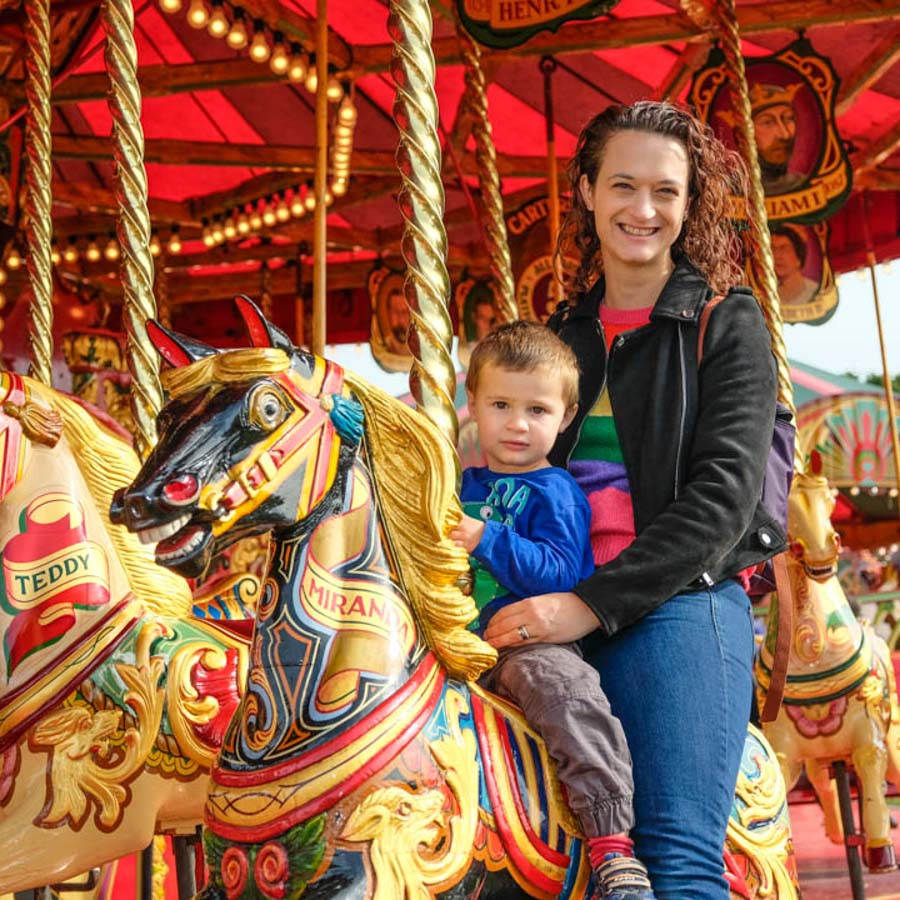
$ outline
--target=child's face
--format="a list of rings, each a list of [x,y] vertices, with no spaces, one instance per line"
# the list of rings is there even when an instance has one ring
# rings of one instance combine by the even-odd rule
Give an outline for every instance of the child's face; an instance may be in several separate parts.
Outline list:
[[[479,439],[490,469],[503,473],[518,473],[531,471],[548,466],[547,457],[558,435],[572,420],[576,408],[566,409],[559,378],[545,365],[531,371],[513,371],[488,363],[481,371],[476,392],[467,394],[471,418],[477,423]]]

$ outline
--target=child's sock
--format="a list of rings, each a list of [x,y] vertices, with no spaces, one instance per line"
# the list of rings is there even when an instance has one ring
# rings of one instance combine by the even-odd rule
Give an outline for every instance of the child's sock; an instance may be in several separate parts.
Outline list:
[[[588,839],[588,849],[589,857],[592,868],[598,868],[609,853],[617,853],[630,858],[634,858],[633,842],[625,833],[601,837],[593,837]]]

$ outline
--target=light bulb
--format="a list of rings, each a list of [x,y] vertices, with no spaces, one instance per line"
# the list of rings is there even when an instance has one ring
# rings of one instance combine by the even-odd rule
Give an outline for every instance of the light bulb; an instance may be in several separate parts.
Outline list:
[[[350,96],[346,94],[341,103],[338,112],[338,117],[341,122],[347,125],[355,124],[357,117],[357,110]]]
[[[251,212],[248,218],[249,223],[252,230],[258,230],[262,228],[263,224],[262,217],[258,209],[254,208]]]
[[[110,237],[104,249],[104,255],[107,260],[114,261],[120,257],[120,251],[118,243],[115,238]]]
[[[274,37],[275,43],[271,58],[269,62],[270,68],[275,75],[284,75],[288,71],[290,64],[290,59],[286,50],[282,36],[280,32],[276,32]]]
[[[291,82],[298,83],[305,81],[308,71],[308,61],[306,56],[297,44],[291,44],[291,54],[288,70],[288,77]]]
[[[158,236],[154,231],[151,235],[149,246],[150,253],[153,257],[157,257],[161,252],[161,244]]]
[[[60,251],[54,243],[51,249],[51,263],[58,266],[62,259]],[[0,269],[0,285],[5,281],[5,271]]]
[[[249,52],[251,59],[258,63],[264,63],[269,57],[271,51],[263,29],[262,23],[256,22],[254,25],[254,34],[250,45]]]
[[[22,264],[22,258],[19,254],[18,250],[14,247],[9,250],[6,262],[6,265],[9,270],[16,270],[20,268]]]
[[[235,50],[243,49],[248,44],[248,36],[244,20],[244,15],[242,10],[238,9],[234,13],[235,17],[230,29],[226,37],[226,42],[228,46]]]
[[[0,286],[4,285],[8,281],[8,276],[6,270],[0,266]]]
[[[316,204],[316,198],[312,186],[307,185],[307,190],[304,199],[304,204],[308,212],[314,211]]]
[[[251,229],[251,226],[247,214],[243,211],[239,216],[236,224],[236,228],[239,235],[243,236],[249,233]]]
[[[277,221],[283,223],[289,221],[291,217],[290,209],[285,199],[283,197],[278,203],[275,209],[275,213]]]
[[[334,196],[330,190],[326,188],[324,200],[326,207],[332,206],[334,200]]]
[[[211,233],[215,244],[221,244],[225,239],[223,227],[221,222],[218,218],[213,220],[211,228]]]
[[[233,218],[229,217],[225,222],[223,226],[223,233],[226,240],[233,240],[237,235],[237,229],[236,224]]]
[[[85,258],[92,263],[99,261],[101,257],[101,252],[95,239],[92,237],[89,241],[85,253]]]
[[[160,0],[160,6],[163,11],[169,14],[174,14],[180,11],[182,7],[182,3],[181,0]]]
[[[207,25],[207,31],[212,37],[220,39],[225,37],[229,33],[230,25],[222,5],[221,0],[213,0],[213,10]]]
[[[317,89],[317,74],[314,63],[314,60],[311,59],[304,84],[307,91],[314,94]]]
[[[336,179],[332,185],[332,191],[335,197],[339,197],[343,196],[347,193],[348,185],[347,181],[343,179]]]
[[[265,226],[272,227],[276,224],[277,218],[274,209],[270,206],[267,205],[262,215],[262,220]]]
[[[76,243],[74,239],[70,237],[69,242],[63,252],[63,260],[68,263],[75,263],[78,259],[79,255]]]
[[[212,248],[216,242],[211,230],[208,225],[204,227],[202,234],[202,240],[204,245],[208,248]]]
[[[201,29],[207,26],[210,17],[208,9],[203,0],[191,0],[187,16],[187,20],[190,26],[196,29]]]
[[[167,248],[170,253],[174,255],[180,254],[182,250],[182,243],[179,235],[177,226],[174,226],[168,242]]]
[[[335,103],[341,100],[344,95],[344,90],[339,80],[333,75],[328,78],[326,91],[326,95],[329,102]]]
[[[296,218],[300,218],[306,214],[306,210],[299,192],[295,192],[292,198],[290,209],[290,214]]]

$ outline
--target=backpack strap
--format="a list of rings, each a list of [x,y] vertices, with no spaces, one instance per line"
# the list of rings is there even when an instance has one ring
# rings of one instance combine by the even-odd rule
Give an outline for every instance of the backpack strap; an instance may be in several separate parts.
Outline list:
[[[786,684],[789,652],[793,623],[793,594],[786,563],[786,554],[782,552],[772,558],[778,599],[778,626],[769,685],[763,709],[760,713],[761,722],[770,722],[775,720],[782,702]]]
[[[697,359],[698,368],[702,361],[704,340],[710,316],[713,310],[725,299],[725,295],[720,294],[713,297],[705,304],[700,314],[698,334]]]

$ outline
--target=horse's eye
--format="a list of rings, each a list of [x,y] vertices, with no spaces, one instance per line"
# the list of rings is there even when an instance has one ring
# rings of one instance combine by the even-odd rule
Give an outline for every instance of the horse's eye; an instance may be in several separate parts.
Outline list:
[[[251,396],[249,402],[249,418],[250,424],[265,431],[271,431],[283,421],[286,413],[284,402],[280,394],[270,387],[260,387]]]

